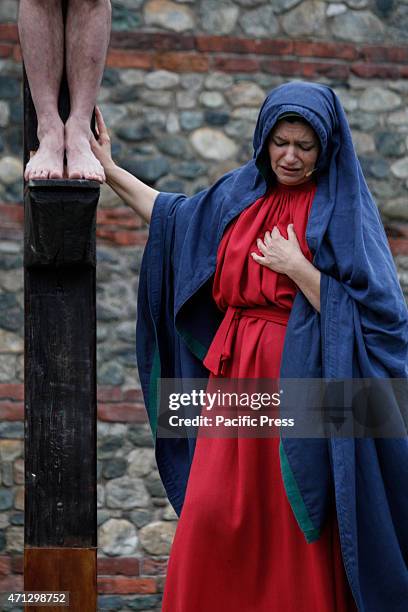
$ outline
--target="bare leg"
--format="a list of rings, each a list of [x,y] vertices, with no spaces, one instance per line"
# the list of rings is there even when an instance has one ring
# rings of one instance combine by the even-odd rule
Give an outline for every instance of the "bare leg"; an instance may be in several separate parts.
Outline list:
[[[91,130],[90,123],[102,77],[109,41],[111,21],[111,11],[110,0],[70,0],[68,10],[66,29],[67,72],[70,95],[71,112],[65,127],[65,138],[68,178],[84,178],[102,181],[105,177],[103,168],[92,152],[90,145]]]
[[[38,136],[40,145],[38,150],[26,166],[25,175],[26,180],[36,178],[62,178],[63,174],[64,139],[64,126],[58,114],[58,97],[63,67],[63,54],[64,44],[62,12],[60,0],[21,0],[19,8],[19,32],[24,61],[31,92],[38,119]]]

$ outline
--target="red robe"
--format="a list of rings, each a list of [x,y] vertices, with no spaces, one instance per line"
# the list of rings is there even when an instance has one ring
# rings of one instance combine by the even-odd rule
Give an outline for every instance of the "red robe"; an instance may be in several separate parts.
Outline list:
[[[356,610],[343,566],[334,503],[320,538],[311,544],[307,543],[293,515],[282,482],[279,457],[279,437],[257,438],[216,438],[198,437],[184,504],[171,551],[162,608],[163,612],[348,612]],[[292,222],[304,256],[311,260],[305,237],[306,225],[316,187],[313,181],[308,182],[291,188],[280,184],[245,210],[227,228],[218,251],[213,296],[219,308],[226,313],[204,361],[210,372],[209,387],[220,376],[231,378],[278,378],[287,320],[298,288],[290,279],[255,262],[249,253],[259,252],[255,241],[276,225],[287,239],[287,225]]]

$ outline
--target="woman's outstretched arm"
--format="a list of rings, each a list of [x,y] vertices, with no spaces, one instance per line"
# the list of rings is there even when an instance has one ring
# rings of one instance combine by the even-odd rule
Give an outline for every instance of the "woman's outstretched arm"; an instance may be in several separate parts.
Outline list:
[[[125,170],[116,165],[111,156],[111,149],[110,138],[100,109],[96,107],[96,124],[98,139],[92,136],[91,143],[92,151],[104,168],[107,183],[127,205],[131,207],[140,217],[148,223],[150,222],[154,201],[159,192],[144,183]]]

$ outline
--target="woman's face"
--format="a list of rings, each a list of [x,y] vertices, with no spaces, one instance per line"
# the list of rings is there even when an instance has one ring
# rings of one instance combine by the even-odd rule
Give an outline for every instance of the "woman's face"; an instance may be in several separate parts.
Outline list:
[[[315,132],[310,126],[300,122],[291,123],[283,119],[277,123],[273,129],[268,142],[268,149],[272,169],[277,178],[278,182],[288,185],[295,185],[300,184],[308,180],[310,176],[308,173],[312,171],[315,167],[319,153],[320,144]]]

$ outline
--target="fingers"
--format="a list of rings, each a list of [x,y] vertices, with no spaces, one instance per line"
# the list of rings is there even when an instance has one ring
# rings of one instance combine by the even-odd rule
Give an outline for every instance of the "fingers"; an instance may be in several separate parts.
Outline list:
[[[254,252],[251,252],[251,255],[254,261],[263,265],[266,265],[266,261],[265,258],[260,256]]]
[[[293,224],[289,224],[287,227],[288,236],[288,240],[298,242],[296,233],[294,229],[294,225]]]
[[[265,257],[268,253],[268,249],[267,246],[263,243],[261,239],[257,239],[257,244],[258,248]]]
[[[100,136],[104,135],[108,136],[108,131],[101,112],[99,107],[97,106],[96,105],[95,110],[96,126],[98,131],[98,135]]]

